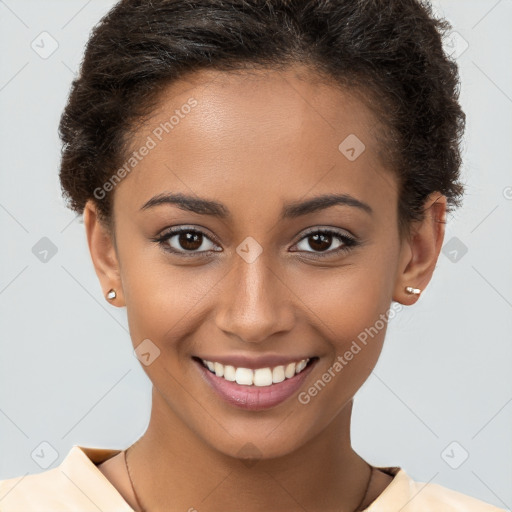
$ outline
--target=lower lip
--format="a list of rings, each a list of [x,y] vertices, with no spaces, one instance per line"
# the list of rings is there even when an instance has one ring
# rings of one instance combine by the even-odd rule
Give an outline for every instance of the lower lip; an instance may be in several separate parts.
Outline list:
[[[204,366],[201,362],[194,360],[206,381],[221,398],[232,405],[243,409],[254,410],[261,410],[270,408],[278,405],[296,393],[307,376],[315,365],[317,360],[316,358],[303,370],[298,374],[291,378],[268,386],[253,386],[242,385],[228,381],[222,377],[218,377]]]

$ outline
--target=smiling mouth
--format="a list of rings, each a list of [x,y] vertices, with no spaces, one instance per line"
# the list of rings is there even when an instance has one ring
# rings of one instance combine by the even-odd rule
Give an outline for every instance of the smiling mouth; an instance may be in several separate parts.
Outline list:
[[[229,382],[235,382],[240,385],[251,387],[268,387],[292,378],[299,374],[319,358],[315,357],[308,358],[282,365],[271,367],[252,369],[241,367],[237,367],[230,365],[224,365],[218,362],[206,360],[194,356],[193,359],[200,363],[212,373],[218,377],[220,377]]]

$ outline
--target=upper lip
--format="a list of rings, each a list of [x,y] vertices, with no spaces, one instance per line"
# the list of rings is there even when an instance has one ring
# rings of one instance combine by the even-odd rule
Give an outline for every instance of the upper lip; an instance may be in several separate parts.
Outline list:
[[[197,357],[206,361],[217,362],[225,366],[228,365],[238,368],[258,369],[259,368],[272,368],[278,366],[285,366],[291,363],[298,362],[304,359],[312,359],[316,356],[298,355],[300,356],[278,355],[269,354],[258,356],[235,355],[231,354],[229,355],[213,355],[197,356]]]

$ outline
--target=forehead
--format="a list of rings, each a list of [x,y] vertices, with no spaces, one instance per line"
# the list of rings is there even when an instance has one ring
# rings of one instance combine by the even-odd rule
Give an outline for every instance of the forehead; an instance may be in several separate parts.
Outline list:
[[[296,67],[283,70],[259,70],[237,73],[202,70],[174,83],[163,91],[157,108],[132,141],[131,149],[140,153],[144,146],[148,147],[115,193],[122,195],[126,205],[141,206],[153,195],[166,191],[179,191],[247,205],[255,202],[289,198],[293,200],[311,193],[349,193],[367,202],[384,203],[396,200],[396,184],[393,174],[383,167],[379,157],[381,148],[375,137],[378,122],[374,115],[357,96],[342,88],[326,82],[303,68]]]

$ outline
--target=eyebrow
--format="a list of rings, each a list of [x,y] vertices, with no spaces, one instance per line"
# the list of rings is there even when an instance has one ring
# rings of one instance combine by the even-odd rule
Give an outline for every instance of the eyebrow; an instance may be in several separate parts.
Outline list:
[[[223,204],[216,201],[187,195],[180,193],[162,193],[148,200],[140,209],[145,210],[161,205],[168,204],[173,205],[183,210],[202,215],[209,215],[223,219],[227,219],[231,217],[230,211]],[[298,201],[287,203],[283,208],[281,213],[280,220],[292,219],[309,214],[337,205],[343,205],[357,208],[371,215],[373,214],[373,210],[368,204],[363,202],[348,194],[326,194],[311,198],[305,201]]]

